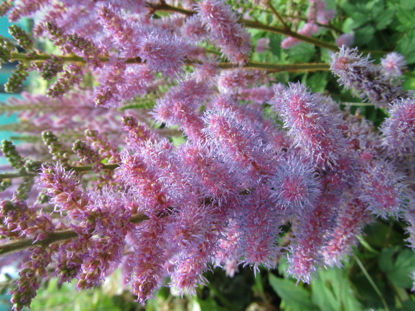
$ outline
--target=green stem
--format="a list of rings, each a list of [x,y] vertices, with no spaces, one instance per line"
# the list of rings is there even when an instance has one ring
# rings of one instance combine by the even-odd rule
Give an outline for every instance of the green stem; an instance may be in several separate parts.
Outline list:
[[[72,230],[66,230],[64,231],[52,232],[48,234],[47,238],[37,241],[33,239],[22,239],[5,243],[0,246],[0,256],[31,247],[36,245],[40,245],[45,247],[53,243],[60,242],[74,238],[75,238],[79,235]],[[143,214],[138,214],[134,215],[130,218],[130,223],[137,224],[149,218]]]
[[[223,295],[221,294],[219,290],[215,289],[217,288],[213,286],[212,283],[208,283],[207,285],[208,287],[212,292],[222,303],[228,310],[234,310],[236,309],[234,305]]]
[[[355,255],[352,257],[354,257],[356,261],[360,268],[372,287],[375,291],[379,297],[382,302],[382,303],[384,306],[386,311],[389,311],[389,309],[385,300],[382,294],[377,286],[371,277],[368,272],[363,265],[359,258]]]
[[[268,72],[294,72],[317,71],[328,71],[330,67],[330,64],[320,63],[310,63],[288,64],[275,64],[265,63],[249,62],[241,67],[245,69],[258,70],[264,70]],[[222,63],[217,66],[222,69],[226,69],[241,68],[238,64],[228,63]]]
[[[285,71],[289,72],[308,71],[329,71],[329,65],[324,63],[313,63],[291,64],[275,64],[265,63],[249,62],[242,66],[237,63],[233,63],[223,62],[218,64],[218,67],[222,69],[227,69],[240,68],[256,70],[258,69],[265,70],[269,72],[278,72]],[[11,59],[17,60],[21,60],[30,61],[51,59],[53,57],[58,57],[65,61],[69,62],[73,61],[80,62],[85,62],[85,59],[79,56],[73,55],[65,56],[61,56],[45,54],[32,54],[28,55],[20,53],[15,53],[11,55]],[[123,60],[127,63],[142,63],[141,59],[137,58],[129,58]],[[99,57],[99,59],[105,61],[109,59],[106,57]],[[191,65],[198,62],[188,62],[188,65]]]
[[[16,172],[4,173],[0,174],[0,181],[1,179],[12,178],[16,178],[30,176],[34,176],[38,175],[34,173],[29,173],[25,171],[20,171],[22,172]],[[91,171],[93,170],[92,166],[79,166],[75,167],[71,167],[68,169],[78,172],[84,172]],[[118,164],[106,164],[108,165],[103,165],[103,169],[106,170],[112,170],[118,167]]]
[[[292,31],[286,28],[282,28],[271,26],[266,25],[261,23],[257,21],[251,21],[243,19],[240,19],[239,22],[250,28],[257,29],[293,37],[301,41],[313,44],[316,46],[327,48],[334,51],[338,51],[338,47],[336,45],[319,40],[311,37],[307,37],[300,34]],[[148,3],[148,7],[152,8],[154,12],[158,10],[168,12],[174,12],[184,14],[190,16],[197,13],[195,11],[187,10],[182,8],[171,6],[167,4],[162,2],[162,3],[155,5]]]
[[[285,22],[283,18],[275,8],[272,4],[272,2],[273,1],[269,0],[267,1],[267,5],[283,26],[283,27],[288,30],[291,28]]]

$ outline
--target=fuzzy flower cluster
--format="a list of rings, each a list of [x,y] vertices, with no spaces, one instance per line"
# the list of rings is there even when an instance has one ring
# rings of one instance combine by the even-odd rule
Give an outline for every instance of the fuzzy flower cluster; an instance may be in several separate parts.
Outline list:
[[[189,139],[178,147],[150,128],[138,123],[134,116],[125,117],[123,123],[124,151],[113,149],[97,132],[87,132],[85,144],[77,144],[80,155],[90,155],[91,162],[106,158],[118,165],[111,177],[82,186],[77,174],[61,164],[43,165],[38,179],[56,212],[63,216],[62,221],[51,223],[43,231],[53,231],[55,225],[61,230],[73,230],[75,237],[50,249],[48,267],[52,267],[61,282],[77,279],[79,289],[96,286],[119,265],[123,266],[124,283],[143,303],[153,295],[167,277],[171,280],[170,286],[183,293],[194,293],[197,286],[206,282],[203,274],[211,264],[222,267],[232,276],[240,264],[251,266],[256,272],[260,265],[273,269],[281,255],[288,251],[288,273],[299,280],[309,282],[317,267],[338,265],[356,242],[356,236],[370,219],[370,215],[398,215],[404,209],[408,193],[404,175],[380,150],[365,148],[370,142],[365,142],[366,123],[356,123],[327,98],[312,93],[301,84],[275,85],[270,103],[287,130],[283,132],[253,107],[245,107],[227,94],[218,94],[216,89],[195,80],[191,76],[170,89],[154,109],[153,116],[160,122],[179,127]],[[17,239],[13,225],[25,226],[25,215],[17,213],[6,217],[12,229],[4,231],[9,240]],[[282,227],[289,222],[292,226],[288,248],[278,244],[277,239],[283,234]],[[42,229],[43,219],[29,221]],[[205,107],[201,113],[200,106],[203,102]]]
[[[60,283],[76,280],[79,289],[97,286],[118,267],[122,269],[123,283],[143,304],[170,280],[168,285],[181,293],[194,294],[198,286],[207,282],[203,274],[213,266],[223,268],[231,277],[244,265],[258,272],[260,266],[274,269],[281,258],[288,259],[287,273],[299,281],[310,282],[318,267],[339,266],[355,245],[363,227],[375,217],[404,217],[408,223],[409,245],[415,246],[415,209],[410,206],[414,199],[415,107],[413,95],[402,91],[400,76],[404,63],[400,55],[390,54],[378,66],[345,45],[332,56],[331,70],[344,86],[388,113],[378,132],[372,124],[351,113],[327,96],[313,93],[302,83],[276,84],[265,71],[253,70],[254,62],[247,63],[251,48],[249,35],[229,6],[218,0],[204,0],[176,9],[176,13],[154,17],[156,10],[168,11],[174,8],[165,1],[20,0],[10,8],[10,18],[15,20],[22,16],[34,16],[36,33],[49,37],[63,52],[63,56],[40,61],[29,68],[43,71],[46,77],[59,76],[47,96],[24,94],[23,99],[13,99],[6,106],[17,110],[27,133],[42,134],[44,156],[32,160],[9,142],[3,142],[2,151],[13,167],[3,174],[0,213],[1,255],[22,241],[28,245],[21,257],[21,272],[12,292],[15,311],[29,305],[43,279],[57,277]],[[326,23],[334,16],[323,1],[310,1],[307,28]],[[220,63],[203,48],[210,42],[232,63]],[[22,188],[9,180],[20,178]],[[90,90],[86,90],[89,76],[93,76]],[[76,83],[82,83],[71,92],[65,92]],[[27,199],[20,195],[24,187]]]
[[[390,54],[382,61],[382,65],[376,65],[370,60],[369,56],[364,56],[358,52],[356,48],[352,49],[342,46],[339,52],[332,54],[331,71],[338,76],[338,80],[346,89],[350,89],[361,98],[370,102],[378,107],[385,107],[393,101],[401,97],[409,97],[403,90],[399,80],[395,78],[400,75],[403,65],[402,57],[396,53]]]
[[[311,37],[319,32],[319,25],[325,25],[329,23],[329,21],[335,17],[335,11],[327,8],[327,3],[323,0],[309,0],[309,7],[307,16],[307,20],[305,23],[298,31],[299,34],[307,37]],[[292,37],[288,37],[281,42],[281,48],[288,49],[299,44],[301,42],[299,39]]]

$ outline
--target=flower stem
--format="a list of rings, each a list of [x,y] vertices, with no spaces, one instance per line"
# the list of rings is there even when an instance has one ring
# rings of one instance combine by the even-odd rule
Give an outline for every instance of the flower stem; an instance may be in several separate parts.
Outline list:
[[[236,63],[223,62],[218,64],[218,68],[225,69],[242,68],[256,70],[258,69],[267,71],[268,72],[280,72],[284,71],[288,72],[321,71],[329,71],[329,65],[324,63],[311,63],[289,64],[273,64],[267,63],[249,62],[242,66]],[[85,62],[85,59],[80,56],[74,55],[63,55],[63,56],[44,54],[32,54],[28,55],[21,53],[14,53],[10,56],[12,60],[32,61],[41,60],[45,60],[54,58],[58,57],[65,62]],[[127,63],[142,63],[141,59],[137,57],[138,58],[133,58],[123,59]],[[100,60],[104,61],[108,61],[108,57],[99,57]],[[195,62],[188,62],[187,65],[192,65],[198,62],[194,61]]]
[[[36,176],[36,173],[30,173],[26,171],[21,171],[19,172],[14,172],[4,173],[0,174],[0,181],[1,179],[12,178],[16,178],[30,176]],[[77,172],[84,172],[91,171],[93,170],[92,166],[77,166],[75,167],[70,167],[69,170],[73,170]],[[103,165],[103,169],[106,170],[112,170],[118,167],[118,164],[105,164],[107,165]]]
[[[63,231],[51,232],[45,239],[37,241],[33,239],[23,239],[11,241],[0,245],[0,256],[31,247],[36,245],[40,245],[45,247],[53,243],[60,242],[74,238],[75,238],[79,235],[72,230],[65,230]],[[138,214],[134,215],[130,218],[130,223],[137,224],[149,218],[143,214]]]
[[[331,50],[336,51],[339,49],[336,45],[329,43],[310,37],[304,36],[285,27],[283,28],[276,27],[263,24],[257,21],[252,21],[241,19],[238,21],[243,24],[247,27],[255,29],[260,29],[266,31],[293,37],[301,41],[307,42],[320,47],[327,48]],[[151,8],[154,12],[157,11],[174,12],[184,14],[190,16],[195,14],[197,12],[173,6],[171,6],[163,2],[155,5],[148,3],[147,6]]]
[[[275,8],[272,4],[272,2],[273,1],[269,0],[267,1],[267,5],[280,22],[283,26],[285,29],[289,30],[290,28],[285,22],[283,18]]]
[[[382,303],[384,306],[386,311],[390,311],[389,310],[388,306],[382,294],[376,284],[373,280],[364,266],[360,260],[355,254],[354,256],[353,256],[357,263],[360,268],[372,287],[375,291],[379,297],[382,302]]]

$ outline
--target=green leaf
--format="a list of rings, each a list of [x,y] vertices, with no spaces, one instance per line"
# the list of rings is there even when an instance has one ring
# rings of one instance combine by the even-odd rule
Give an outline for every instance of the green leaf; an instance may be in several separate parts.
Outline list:
[[[383,249],[379,259],[379,266],[381,270],[385,272],[392,283],[397,287],[410,288],[412,287],[412,281],[410,275],[415,268],[415,254],[412,250],[406,249],[402,249],[399,247],[394,247]]]
[[[376,24],[376,29],[378,30],[382,30],[386,28],[392,21],[395,15],[395,11],[393,10],[383,10],[383,11],[379,13],[378,18],[375,20]]]
[[[375,31],[374,27],[372,25],[368,25],[364,27],[357,30],[355,34],[355,40],[356,45],[364,45],[366,44],[373,39]]]
[[[304,288],[295,285],[293,281],[286,279],[279,278],[272,274],[269,274],[269,281],[271,286],[276,293],[280,296],[284,303],[286,307],[284,310],[291,311],[300,311],[317,310],[316,306],[311,302],[309,294]]]
[[[348,311],[355,311],[362,310],[362,307],[356,298],[345,271],[338,268],[334,268],[327,270],[319,269],[318,273],[318,277],[314,278],[311,283],[312,293],[312,302],[319,306],[320,310],[325,311],[335,311],[339,310]]]
[[[353,31],[356,27],[355,21],[352,18],[348,17],[349,18],[346,18],[342,26],[342,31],[346,33],[349,33]]]
[[[357,28],[364,24],[369,20],[371,19],[371,15],[369,13],[364,3],[359,3],[353,4],[349,2],[346,2],[343,7],[344,11],[354,20],[354,28]]]
[[[218,306],[216,302],[213,298],[209,297],[206,299],[201,299],[195,296],[193,300],[192,298],[191,310],[198,311],[227,311],[225,308]]]
[[[415,18],[415,11],[410,9],[405,9],[401,7],[399,8],[398,8],[396,13],[396,17],[399,23],[396,27],[396,30],[401,31],[406,31],[410,30],[415,28],[414,27],[413,21]]]
[[[322,92],[324,91],[327,84],[327,82],[328,72],[316,72],[309,76],[305,82],[311,89],[314,92]]]
[[[415,31],[413,30],[404,35],[398,42],[397,49],[398,52],[402,54],[405,58],[406,62],[409,64],[415,63]]]
[[[272,53],[274,55],[278,57],[280,56],[281,52],[281,48],[282,36],[280,35],[273,34],[269,36],[270,40],[269,46]]]
[[[315,48],[313,45],[305,43],[301,43],[287,50],[288,58],[289,60],[295,63],[296,62],[307,62],[313,57],[315,52]]]

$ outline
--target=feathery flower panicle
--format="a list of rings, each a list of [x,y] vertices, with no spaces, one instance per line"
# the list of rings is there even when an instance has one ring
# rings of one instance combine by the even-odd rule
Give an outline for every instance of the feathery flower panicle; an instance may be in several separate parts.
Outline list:
[[[194,198],[196,198],[193,186],[189,176],[191,173],[183,164],[183,160],[180,156],[180,151],[174,148],[172,144],[165,138],[160,138],[156,140],[147,140],[138,150],[136,149],[135,154],[140,157],[145,165],[154,169],[154,173],[157,180],[163,188],[167,197],[173,206],[180,206],[184,202],[193,202]]]
[[[218,79],[218,87],[221,93],[229,94],[236,93],[241,90],[261,83],[265,83],[267,80],[265,73],[257,70],[234,69],[227,71],[222,71]]]
[[[263,265],[269,268],[274,268],[279,250],[276,244],[276,240],[280,232],[279,227],[282,223],[284,213],[274,198],[272,193],[266,185],[258,187],[255,192],[250,194],[243,204],[241,211],[241,228],[240,245],[245,265],[252,265],[255,273],[259,271],[259,265]]]
[[[0,217],[2,220],[2,224],[0,224],[0,234],[5,237],[12,239],[19,237],[32,238],[36,241],[44,239],[48,233],[53,232],[55,227],[49,216],[41,213],[39,207],[35,206],[29,208],[26,202],[21,202],[16,200],[10,201],[5,200],[0,203]]]
[[[195,294],[196,287],[200,284],[208,283],[202,274],[208,269],[207,265],[211,258],[220,233],[223,229],[224,223],[224,218],[222,212],[213,205],[209,204],[202,206],[190,204],[182,209],[176,220],[173,231],[173,235],[176,239],[176,245],[179,246],[179,252],[172,260],[174,263],[174,269],[171,274],[171,286],[178,291],[181,295],[185,293]]]
[[[270,145],[263,141],[262,132],[254,127],[249,120],[240,120],[235,112],[228,108],[224,108],[219,110],[210,110],[205,113],[204,117],[204,121],[206,125],[204,132],[207,136],[207,141],[216,151],[218,155],[226,164],[229,168],[231,172],[247,174],[251,177],[250,180],[241,176],[248,183],[253,182],[261,176],[272,174],[273,169],[271,165],[273,155],[270,151]]]
[[[137,300],[142,304],[154,295],[155,291],[158,290],[166,273],[164,266],[168,259],[167,256],[168,241],[162,236],[169,219],[163,218],[159,218],[152,216],[150,220],[137,226],[127,237],[127,242],[131,246],[133,253],[125,257],[123,265],[123,271],[124,281],[130,286],[133,293],[137,296]]]
[[[407,192],[405,184],[404,185],[405,176],[396,169],[393,164],[384,160],[377,160],[367,166],[361,177],[361,192],[359,199],[365,204],[367,204],[369,210],[374,214],[384,218],[388,215],[399,216],[399,213],[403,207]]]
[[[149,140],[157,140],[155,133],[145,126],[141,124],[139,124],[137,120],[132,116],[124,116],[122,119],[123,124],[123,128],[127,133],[126,141],[127,145],[136,150],[137,150]]]
[[[127,152],[123,152],[121,155],[121,162],[119,168],[117,168],[116,173],[119,177],[121,181],[131,188],[134,194],[134,198],[140,207],[141,211],[149,215],[167,210],[170,205],[169,200],[166,196],[162,182],[158,180],[155,170],[147,166],[139,155],[132,155]]]
[[[335,10],[327,10],[325,1],[319,0],[309,0],[309,8],[307,17],[307,21],[298,31],[298,33],[304,36],[309,37],[313,35],[318,33],[319,27],[316,23],[324,24],[328,24],[330,20],[334,18],[335,14]],[[301,43],[299,39],[292,37],[286,37],[281,43],[281,48],[288,49]]]
[[[367,100],[378,107],[384,107],[401,96],[405,96],[405,93],[402,89],[400,82],[385,75],[378,65],[374,65],[368,56],[364,57],[358,53],[357,47],[352,49],[342,46],[339,52],[331,54],[331,64],[330,69],[338,78],[339,83],[343,85],[346,89],[350,89],[354,91],[356,95],[363,99]]]
[[[107,159],[109,163],[116,163],[120,162],[120,155],[118,151],[116,146],[115,146],[104,137],[99,131],[91,129],[87,129],[84,133],[87,141],[91,146],[95,152],[97,152],[103,159]]]
[[[94,101],[97,106],[118,106],[120,103],[120,96],[119,92],[114,92],[117,88],[118,82],[125,82],[124,76],[123,78],[126,68],[126,64],[122,62],[115,60],[111,60],[103,66],[97,70],[98,77],[97,79],[100,84],[94,91]]]
[[[386,149],[390,153],[400,157],[413,154],[415,153],[415,99],[405,98],[394,102],[389,111],[389,117],[384,122],[381,127],[382,137],[382,144]]]
[[[288,261],[288,273],[296,278],[298,282],[302,281],[306,283],[309,283],[318,266],[322,265],[323,261],[323,257],[320,251],[322,246],[324,245],[326,233],[332,226],[333,211],[332,206],[338,203],[334,196],[328,193],[323,193],[317,205],[312,209],[305,210],[305,213],[298,215],[296,221],[293,225],[293,232],[294,238],[289,246]]]
[[[329,21],[335,17],[336,12],[333,10],[327,9],[327,5],[325,1],[321,0],[309,0],[309,4],[308,19],[310,21],[316,21],[319,23],[324,24],[328,24]]]
[[[22,310],[24,306],[30,305],[31,300],[36,296],[36,292],[40,285],[41,278],[45,277],[47,274],[46,268],[51,260],[51,250],[40,246],[36,246],[31,251],[30,256],[30,260],[25,261],[22,268],[19,273],[19,278],[16,282],[15,288],[10,293],[12,296],[11,301],[13,305],[12,311],[18,311]]]
[[[61,97],[66,93],[72,88],[81,82],[82,78],[82,68],[74,64],[70,64],[65,67],[63,72],[59,76],[55,83],[48,89],[47,94],[52,97]]]
[[[75,214],[80,210],[84,210],[88,202],[89,198],[80,188],[79,183],[75,178],[75,173],[72,171],[66,171],[62,164],[58,163],[54,165],[42,165],[41,171],[38,178],[41,184],[46,190],[48,195],[52,198],[52,202],[60,212],[67,211],[71,214]]]
[[[270,40],[269,38],[262,38],[258,39],[255,47],[255,51],[258,53],[262,53],[266,52],[269,48]]]
[[[200,64],[195,64],[194,67],[194,71],[192,75],[196,82],[205,82],[209,85],[215,82],[219,69],[217,66],[217,62],[214,60],[206,60],[204,63]]]
[[[404,212],[404,219],[408,226],[406,227],[406,231],[408,235],[407,241],[410,247],[415,250],[415,209],[411,203],[406,209]],[[414,199],[415,195],[414,191],[410,191],[410,195],[408,195],[409,199],[412,200]]]
[[[153,111],[153,115],[157,121],[164,122],[168,125],[179,125],[189,139],[196,141],[202,138],[202,133],[203,123],[196,110],[211,93],[211,89],[205,82],[196,82],[193,78],[182,82],[175,87],[170,88],[161,100],[158,100],[157,104]]]
[[[288,89],[280,90],[276,87],[274,97],[271,103],[274,109],[282,119],[285,127],[289,129],[288,133],[294,141],[294,144],[304,150],[307,156],[311,156],[315,163],[324,167],[334,166],[339,158],[344,147],[344,139],[340,130],[331,124],[333,120],[332,115],[325,113],[320,107],[322,101],[321,97],[312,94],[302,85],[298,83],[296,84],[290,84]]]
[[[240,263],[242,256],[241,244],[240,243],[242,231],[240,218],[233,217],[229,219],[229,220],[218,241],[218,242],[214,257],[215,266],[218,266],[224,268],[226,273],[229,277],[233,277],[238,269],[238,264]]]
[[[208,33],[201,20],[199,16],[198,15],[194,15],[188,18],[187,18],[184,24],[181,29],[182,35],[191,40],[201,41],[206,39],[208,35]]]
[[[328,239],[322,249],[325,264],[331,267],[336,266],[341,267],[342,265],[341,260],[347,255],[352,254],[352,247],[358,243],[356,236],[361,234],[363,225],[370,219],[367,208],[363,202],[355,198],[355,194],[346,193],[341,200],[339,211],[336,217],[336,223],[330,231],[328,235]]]
[[[388,54],[383,58],[381,60],[382,69],[383,73],[389,77],[393,78],[401,76],[402,74],[403,69],[405,69],[406,62],[403,56],[395,52],[393,52]]]
[[[79,271],[77,287],[81,288],[88,288],[98,286],[105,277],[114,271],[121,261],[123,256],[125,241],[125,237],[132,228],[130,221],[130,213],[122,197],[110,189],[104,189],[100,192],[90,194],[91,199],[84,212],[77,217],[87,224],[82,225],[82,230],[87,237],[86,242],[85,251]],[[88,236],[93,233],[93,236]]]
[[[336,40],[336,42],[337,46],[341,47],[343,46],[350,47],[354,42],[354,33],[347,33],[340,35]]]
[[[160,72],[169,77],[173,77],[179,74],[184,63],[184,60],[190,47],[190,44],[181,38],[166,31],[155,28],[144,33],[142,38],[140,38],[140,50],[139,55],[152,70]]]
[[[208,28],[210,37],[216,45],[217,45],[221,48],[223,53],[233,62],[242,63],[246,62],[251,51],[250,36],[237,22],[238,19],[234,12],[221,0],[202,0],[198,6],[198,14],[204,25]]]
[[[219,202],[224,199],[236,200],[234,191],[236,186],[238,185],[238,180],[232,175],[227,172],[228,168],[215,158],[215,156],[208,146],[197,143],[187,143],[181,147],[178,153],[178,156],[181,160],[182,165],[186,170],[188,181],[192,183],[192,186],[196,188],[198,193],[202,196],[200,199],[204,199],[204,197],[209,197],[215,201],[218,200]]]
[[[125,52],[125,57],[132,57],[137,56],[139,51],[139,47],[137,44],[136,36],[140,35],[135,32],[133,28],[130,27],[126,19],[124,19],[116,13],[111,5],[109,5],[98,9],[97,13],[100,18],[100,21],[103,25],[108,34],[112,36],[113,40],[116,40],[116,44],[123,47],[123,52]]]
[[[316,177],[315,167],[304,158],[292,154],[282,159],[278,162],[276,172],[273,178],[269,182],[272,190],[272,195],[280,206],[289,210],[290,213],[302,214],[305,209],[312,209],[317,198],[321,193],[321,185]]]
[[[14,22],[18,21],[21,17],[26,16],[31,16],[38,11],[43,7],[47,6],[51,1],[49,0],[20,0],[19,3],[12,8],[8,15],[10,22]]]
[[[255,132],[258,136],[258,139],[260,139],[264,142],[272,144],[274,142],[274,134],[276,134],[275,128],[272,122],[263,118],[263,114],[262,107],[259,105],[250,104],[248,105],[239,104],[235,97],[230,95],[226,96],[221,95],[213,98],[208,107],[214,110],[219,110],[224,109],[232,113],[236,123],[240,123],[247,127],[246,130]],[[269,145],[267,148],[271,148]]]
[[[273,89],[274,88],[265,86],[260,86],[262,87],[252,88],[242,89],[239,96],[238,95],[238,99],[248,101],[250,101],[257,104],[262,104],[270,101],[275,94]]]

